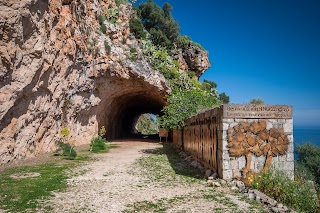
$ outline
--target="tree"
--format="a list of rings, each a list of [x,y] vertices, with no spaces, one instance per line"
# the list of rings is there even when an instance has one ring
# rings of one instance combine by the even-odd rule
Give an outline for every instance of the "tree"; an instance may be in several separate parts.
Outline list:
[[[185,124],[186,119],[204,109],[212,107],[219,104],[219,100],[215,97],[203,91],[199,88],[191,88],[182,90],[178,89],[174,89],[171,94],[167,98],[169,104],[163,108],[162,113],[164,114],[158,118],[160,126],[168,130],[177,129],[182,128]]]
[[[140,19],[134,18],[135,19],[131,19],[129,23],[130,28],[130,32],[134,34],[137,39],[145,38],[146,37],[146,33],[145,33],[143,25]]]
[[[210,91],[214,91],[212,90],[216,89],[217,85],[215,82],[208,80],[204,79],[203,84],[202,82],[202,86],[203,90]]]
[[[229,99],[230,97],[225,94],[227,93],[224,92],[222,93],[220,93],[219,96],[219,100],[221,100],[223,104],[228,104],[229,103]]]
[[[320,147],[317,146],[311,143],[305,143],[307,144],[299,145],[298,144],[296,151],[295,151],[298,156],[298,158],[297,163],[301,166],[303,166],[306,170],[312,174],[315,180],[319,185],[320,183]]]
[[[251,99],[248,103],[249,104],[259,105],[260,104],[264,104],[264,101],[262,99],[258,98],[253,98],[255,99]]]
[[[161,8],[151,0],[146,1],[148,2],[138,5],[141,12],[141,16],[142,22],[147,31],[151,34],[151,38],[154,44],[170,49],[173,47],[173,43],[180,33],[180,28],[177,22],[173,18],[171,14],[172,8],[170,4],[166,3],[164,4],[163,8]]]

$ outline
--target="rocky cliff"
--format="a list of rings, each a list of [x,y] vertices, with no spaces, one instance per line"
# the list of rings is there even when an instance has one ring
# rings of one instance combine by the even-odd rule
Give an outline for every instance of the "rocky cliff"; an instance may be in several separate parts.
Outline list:
[[[0,0],[0,163],[6,163],[16,159],[20,159],[51,151],[55,148],[61,129],[68,128],[71,133],[71,139],[77,145],[89,143],[91,139],[102,125],[106,126],[108,139],[123,137],[128,135],[138,116],[144,113],[151,113],[158,114],[166,103],[165,96],[170,89],[166,86],[166,80],[160,72],[152,68],[142,55],[138,60],[132,60],[132,49],[141,52],[140,43],[130,32],[129,21],[136,15],[130,3],[117,3],[111,0]],[[179,61],[181,69],[187,71],[191,63],[198,76],[210,66],[205,52],[197,53],[197,60],[193,60],[195,49],[180,54]],[[104,22],[106,29],[101,31],[98,17],[109,8],[111,19]],[[117,11],[116,17],[111,13]]]

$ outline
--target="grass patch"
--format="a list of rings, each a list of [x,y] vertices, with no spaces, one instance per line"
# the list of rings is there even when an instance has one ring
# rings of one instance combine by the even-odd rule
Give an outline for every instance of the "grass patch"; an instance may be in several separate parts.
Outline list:
[[[225,195],[220,192],[214,191],[215,190],[211,190],[203,194],[203,198],[207,200],[214,201],[215,201],[228,207],[228,208],[236,210],[238,206],[229,198],[225,196]]]
[[[191,166],[185,161],[176,153],[171,145],[165,144],[164,143],[163,147],[155,149],[148,149],[143,151],[149,155],[145,157],[140,158],[137,162],[137,166],[142,170],[142,174],[147,175],[147,177],[153,181],[157,182],[161,182],[167,185],[171,185],[175,181],[190,183],[199,182],[203,179],[200,170]]]
[[[178,204],[179,203],[184,201],[187,200],[190,195],[185,195],[187,196],[176,196],[169,199],[170,198],[163,198],[153,201],[147,201],[135,202],[134,204],[126,206],[130,208],[122,212],[128,213],[139,212],[165,212],[173,206]]]
[[[66,188],[67,184],[66,185],[67,176],[64,172],[75,165],[70,163],[68,164],[58,165],[51,163],[35,166],[28,166],[12,168],[8,169],[4,171],[0,174],[0,207],[11,212],[23,212],[29,209],[34,210],[37,206],[40,200],[44,199],[52,195],[52,191],[59,190]],[[17,178],[13,178],[16,176],[24,176],[24,174],[32,174],[35,173],[41,174],[39,176],[31,177]]]

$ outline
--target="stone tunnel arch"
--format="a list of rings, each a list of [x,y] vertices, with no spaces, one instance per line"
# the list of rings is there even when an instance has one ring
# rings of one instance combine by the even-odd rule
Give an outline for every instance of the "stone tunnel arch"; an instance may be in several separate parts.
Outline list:
[[[128,138],[132,137],[136,133],[135,125],[140,115],[147,113],[156,114],[161,114],[161,111],[166,104],[166,99],[167,89],[163,82],[157,82],[147,81],[134,75],[127,79],[112,77],[97,82],[95,96],[100,98],[101,101],[98,105],[96,109],[90,112],[97,115],[98,127],[105,126],[106,128],[106,138],[110,140]]]

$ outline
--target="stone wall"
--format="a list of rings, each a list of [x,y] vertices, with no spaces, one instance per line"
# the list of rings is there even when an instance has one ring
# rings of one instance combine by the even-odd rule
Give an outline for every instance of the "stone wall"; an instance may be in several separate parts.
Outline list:
[[[218,174],[220,178],[227,179],[238,178],[244,180],[251,175],[267,170],[272,167],[285,172],[289,177],[293,178],[294,167],[292,107],[288,106],[252,105],[223,105],[192,117],[188,119],[186,127],[182,130],[177,130],[173,132],[173,142],[176,147],[180,147],[187,153],[196,158],[209,168]]]

